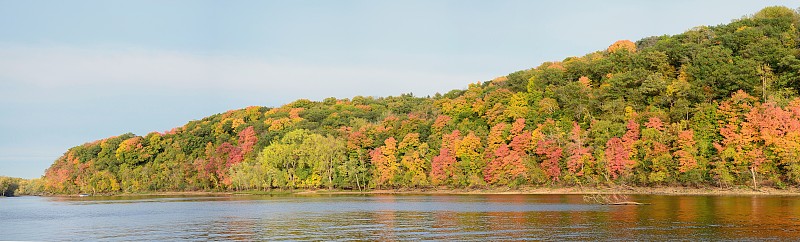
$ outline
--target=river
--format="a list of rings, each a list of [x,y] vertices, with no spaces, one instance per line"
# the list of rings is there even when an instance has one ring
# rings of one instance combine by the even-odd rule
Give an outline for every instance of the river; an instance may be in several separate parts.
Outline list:
[[[667,196],[635,195],[631,199],[652,204],[641,206],[608,206],[585,204],[581,195],[276,195],[272,196],[214,196],[160,197],[156,196],[124,197],[26,197],[0,198],[0,240],[85,241],[122,240],[126,241],[207,240],[463,240],[489,241],[527,239],[536,240],[706,240],[725,239],[760,240],[765,239],[800,240],[800,197],[790,196]]]

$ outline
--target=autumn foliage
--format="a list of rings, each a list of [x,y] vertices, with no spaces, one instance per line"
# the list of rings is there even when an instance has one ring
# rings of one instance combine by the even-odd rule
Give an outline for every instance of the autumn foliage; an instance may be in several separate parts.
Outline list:
[[[608,47],[607,51],[610,52],[615,52],[620,50],[624,50],[632,53],[637,51],[636,50],[636,44],[629,40],[619,40],[614,43],[610,46]]]
[[[467,88],[420,98],[409,94],[386,97],[327,98],[317,101],[302,99],[277,107],[249,107],[217,114],[162,132],[152,132],[142,136],[124,134],[72,147],[54,162],[43,177],[44,188],[51,193],[108,193],[159,191],[219,191],[289,189],[414,189],[434,187],[553,186],[622,184],[644,186],[792,187],[800,185],[800,100],[798,91],[800,67],[797,24],[800,14],[791,9],[777,7],[768,9],[781,14],[758,14],[723,25],[694,28],[679,35],[650,37],[635,42],[624,40],[615,42],[604,51],[549,62],[490,81],[469,84]]]
[[[563,152],[562,148],[553,140],[547,139],[538,142],[537,146],[536,153],[545,157],[541,165],[548,177],[554,181],[558,181],[561,174],[561,170],[559,166],[559,160],[561,159]]]

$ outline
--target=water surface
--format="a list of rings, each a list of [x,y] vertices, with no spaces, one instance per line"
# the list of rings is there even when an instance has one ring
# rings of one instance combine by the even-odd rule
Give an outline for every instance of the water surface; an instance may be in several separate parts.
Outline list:
[[[606,206],[585,204],[580,195],[283,195],[279,196],[112,197],[64,198],[30,197],[0,198],[0,240],[44,240],[49,241],[80,240],[326,240],[524,240],[651,240],[661,239],[692,240],[727,239],[758,240],[766,239],[800,240],[800,197],[784,196],[634,196],[635,201],[653,203],[646,206]]]

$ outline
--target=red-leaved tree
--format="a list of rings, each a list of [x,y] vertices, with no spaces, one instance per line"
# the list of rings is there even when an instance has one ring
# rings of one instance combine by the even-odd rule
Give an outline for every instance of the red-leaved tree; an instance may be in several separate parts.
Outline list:
[[[559,166],[559,161],[562,156],[563,150],[558,144],[558,143],[551,139],[546,139],[538,142],[537,146],[536,153],[545,157],[541,165],[543,169],[549,178],[554,181],[559,181],[559,177],[561,173],[561,170]]]

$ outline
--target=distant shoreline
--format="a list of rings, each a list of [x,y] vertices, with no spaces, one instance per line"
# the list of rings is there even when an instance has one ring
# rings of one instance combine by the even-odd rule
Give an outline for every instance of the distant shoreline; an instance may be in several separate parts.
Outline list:
[[[231,191],[182,191],[160,192],[128,193],[110,194],[106,195],[102,194],[91,196],[219,196],[223,195],[238,196],[265,195],[379,195],[386,194],[409,195],[537,195],[557,195],[561,194],[568,195],[607,194],[650,195],[701,195],[724,196],[800,196],[800,189],[796,188],[778,189],[766,187],[758,190],[747,188],[732,188],[728,189],[714,188],[670,187],[617,187],[613,188],[607,187],[560,187],[555,188],[539,187],[522,187],[516,188],[457,189],[445,188],[438,189],[434,188],[420,189],[383,189],[360,191],[347,190],[307,189],[261,191],[257,190]],[[70,197],[79,196],[75,194],[56,194],[55,197],[63,196]]]

